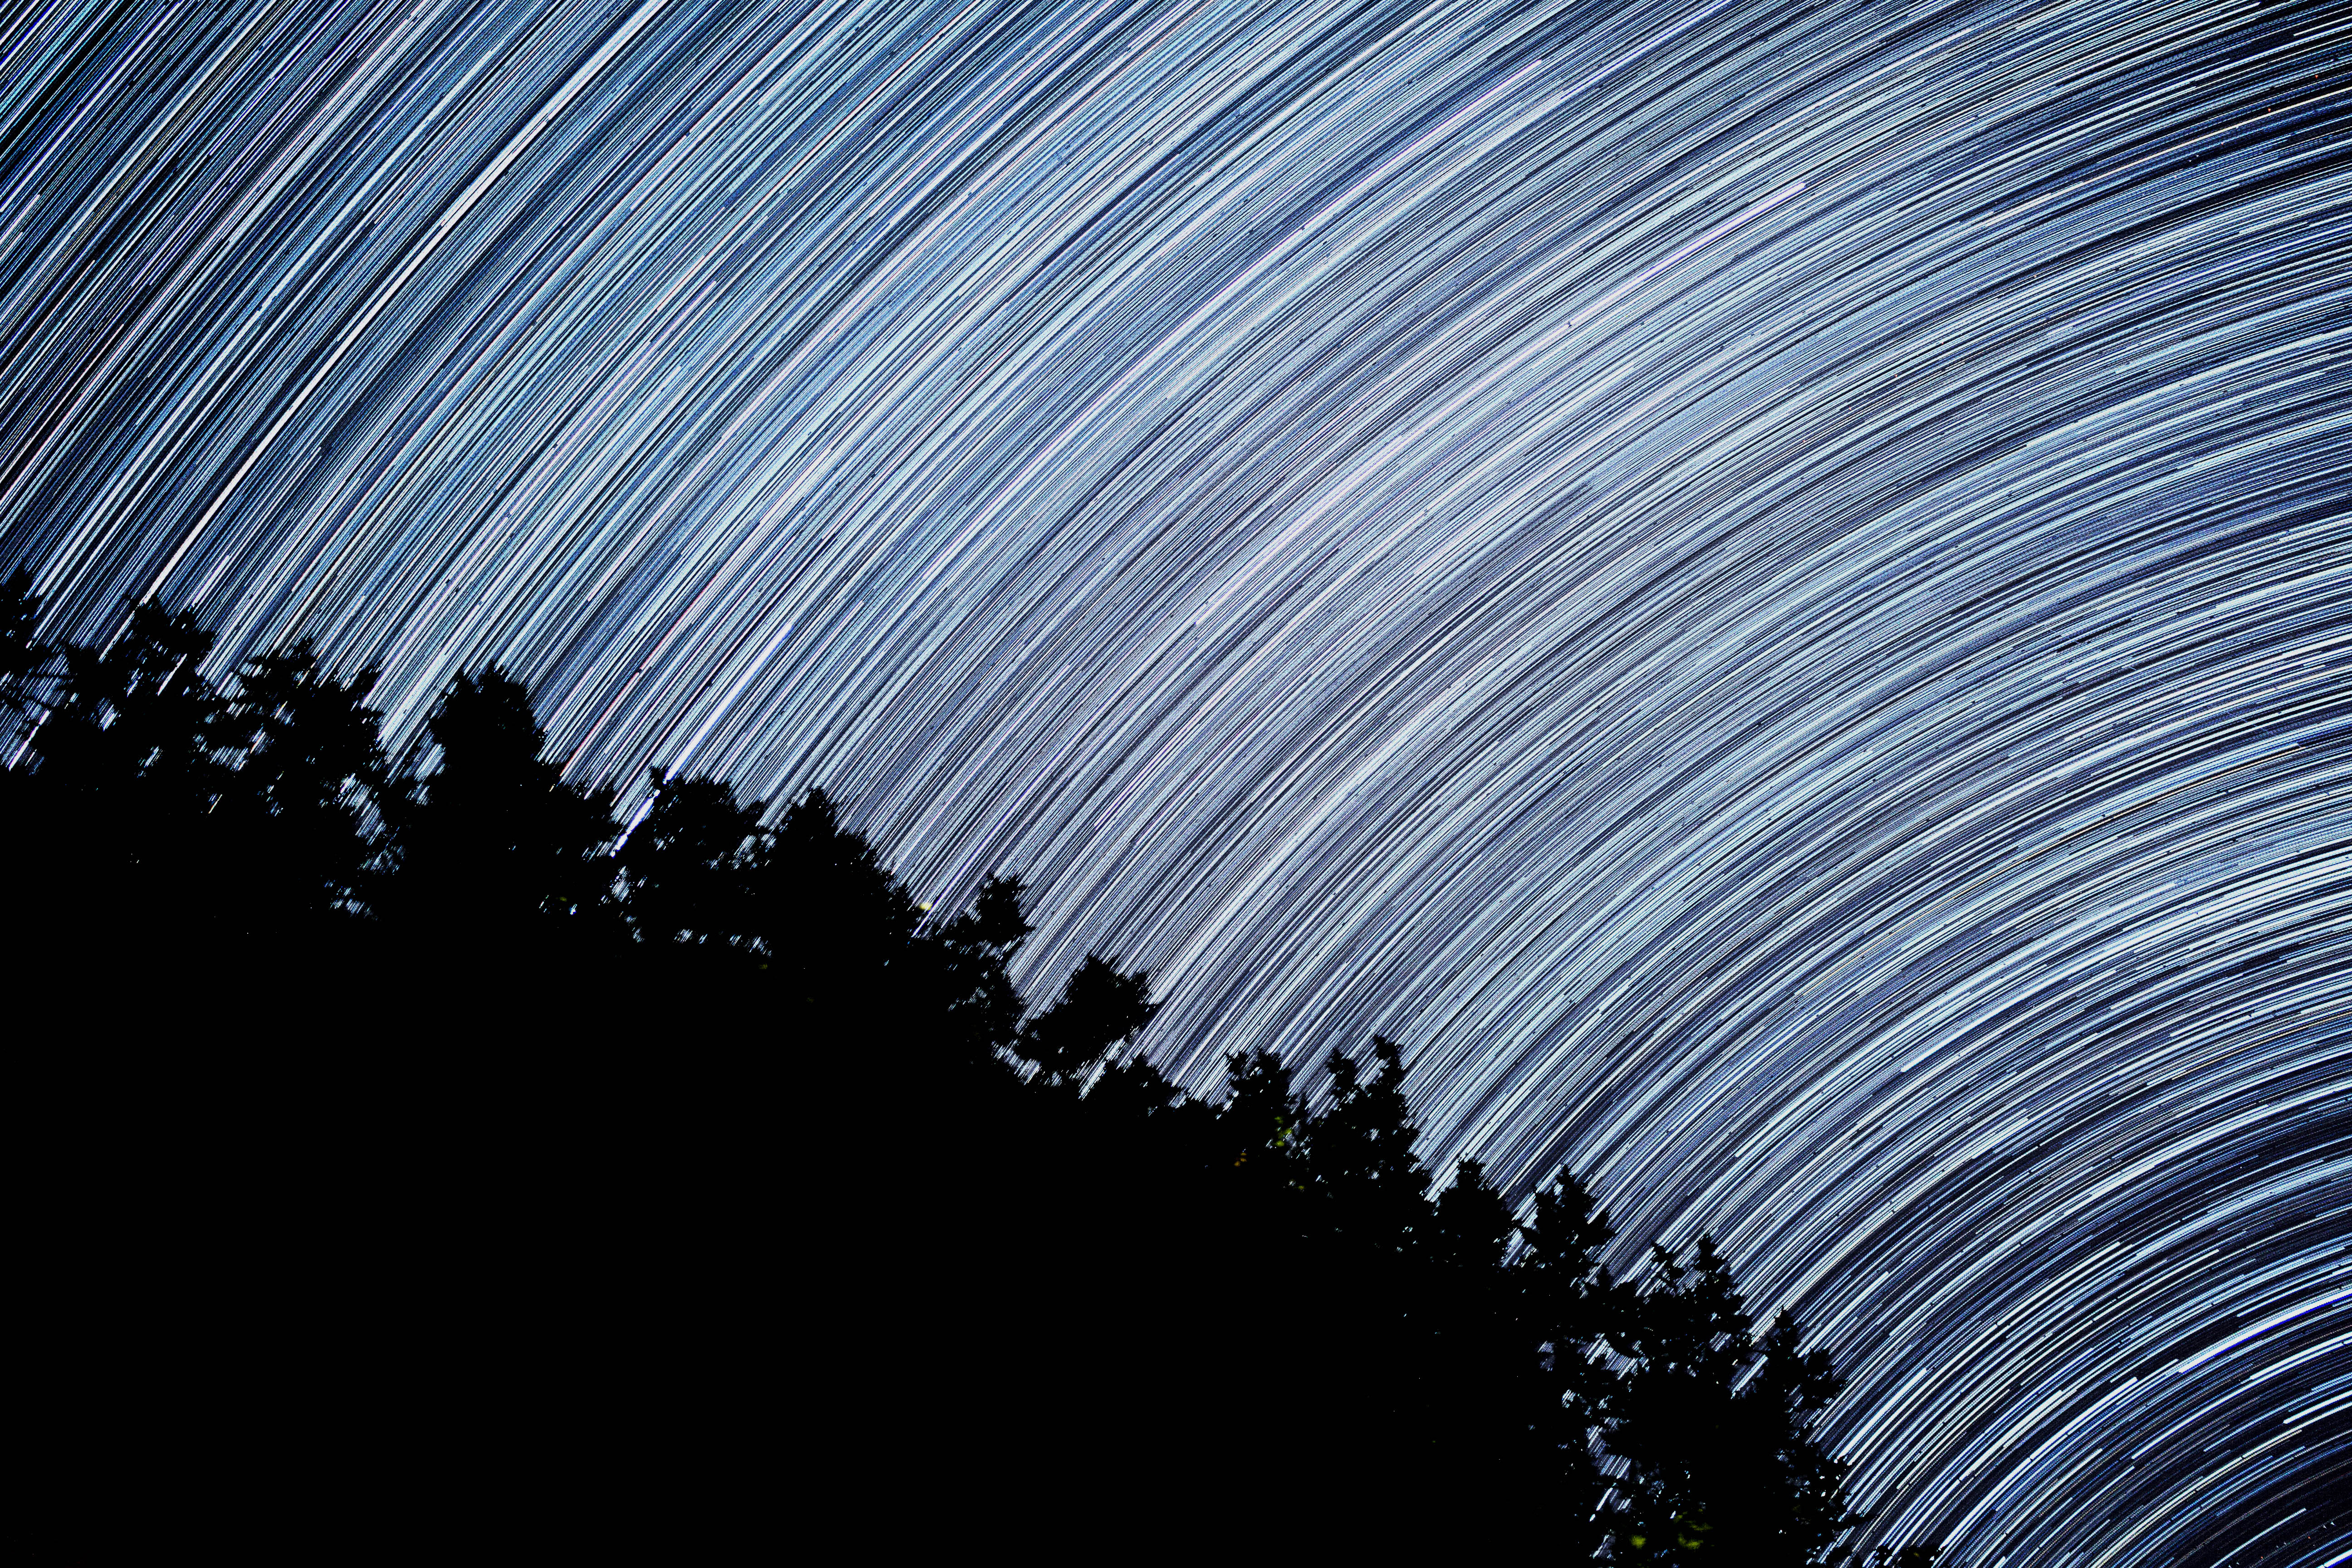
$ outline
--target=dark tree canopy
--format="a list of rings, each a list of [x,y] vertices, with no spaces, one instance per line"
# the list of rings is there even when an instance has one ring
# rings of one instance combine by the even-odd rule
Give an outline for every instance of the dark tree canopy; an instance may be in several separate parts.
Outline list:
[[[616,833],[610,787],[586,788],[568,783],[545,753],[545,739],[523,688],[493,665],[478,675],[460,675],[434,710],[425,730],[438,754],[437,767],[387,799],[388,853],[396,873],[385,879],[379,913],[413,941],[460,946],[476,952],[513,942],[534,950],[554,940],[548,922],[596,919],[606,908],[615,869],[605,850]]]
[[[674,779],[654,771],[655,795],[646,815],[614,858],[624,882],[623,900],[630,928],[639,941],[658,950],[688,949],[708,959],[751,960],[751,876],[764,803],[738,804],[731,787],[722,781],[705,778]]]
[[[394,781],[379,736],[380,716],[364,703],[375,672],[341,679],[323,670],[309,644],[247,660],[228,701],[223,732],[238,761],[214,809],[231,841],[236,871],[224,879],[220,893],[235,905],[239,929],[285,941],[306,937],[369,909],[375,900],[378,849],[368,831],[369,817],[384,810]]]
[[[496,667],[457,677],[430,714],[422,756],[387,757],[366,671],[333,672],[301,643],[207,678],[213,639],[193,615],[140,603],[104,647],[42,642],[40,600],[21,571],[0,584],[0,689],[12,735],[0,782],[24,950],[47,983],[149,994],[159,1019],[136,1037],[158,1080],[206,1087],[145,1127],[202,1127],[198,1172],[310,1138],[264,1181],[323,1195],[279,1246],[315,1274],[347,1234],[408,1271],[366,1273],[419,1345],[400,1374],[467,1408],[448,1366],[487,1386],[543,1352],[536,1438],[591,1467],[598,1443],[648,1459],[643,1432],[677,1432],[701,1474],[733,1474],[751,1417],[712,1419],[717,1390],[777,1375],[757,1413],[824,1405],[826,1444],[962,1521],[1160,1510],[1150,1489],[1190,1471],[1226,1476],[1233,1528],[1397,1536],[1402,1518],[1510,1517],[1571,1562],[1822,1568],[1849,1561],[1845,1472],[1813,1431],[1841,1381],[1784,1312],[1760,1334],[1714,1241],[1655,1249],[1639,1283],[1612,1277],[1610,1220],[1569,1172],[1514,1204],[1470,1158],[1440,1187],[1419,1152],[1399,1043],[1329,1051],[1313,1096],[1271,1052],[1235,1048],[1214,1100],[1189,1096],[1152,1061],[1150,977],[1092,952],[1034,1006],[1013,976],[1031,927],[1017,876],[990,877],[961,909],[924,906],[818,788],[772,811],[719,780],[659,773],[625,832],[613,787],[566,780],[522,686]],[[823,1373],[772,1373],[780,1323],[815,1304]],[[426,1331],[437,1290],[472,1303],[467,1329]],[[1296,1520],[1247,1496],[1287,1485],[1312,1502]],[[207,1055],[187,1017],[247,1046]],[[480,1321],[499,1310],[531,1327],[500,1337]]]
[[[1141,973],[1125,973],[1100,954],[1089,954],[1066,980],[1061,996],[1021,1026],[1013,1049],[1037,1063],[1047,1083],[1073,1086],[1119,1046],[1132,1039],[1158,1009],[1148,999],[1148,976]]]
[[[52,660],[52,652],[38,636],[40,606],[29,570],[19,566],[0,583],[0,712],[7,721],[5,736],[12,752],[25,723],[39,706],[36,695],[37,680]]]

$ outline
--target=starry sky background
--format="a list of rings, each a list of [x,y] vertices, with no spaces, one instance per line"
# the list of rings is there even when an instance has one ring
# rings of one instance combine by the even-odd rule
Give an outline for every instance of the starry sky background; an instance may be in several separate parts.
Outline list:
[[[237,657],[306,634],[342,667],[382,666],[377,696],[404,742],[454,673],[496,658],[527,680],[575,778],[711,771],[771,801],[822,784],[922,897],[952,907],[997,868],[1030,879],[1039,929],[1019,973],[1041,992],[1092,948],[1150,969],[1165,1007],[1144,1043],[1180,1082],[1214,1093],[1226,1050],[1268,1044],[1301,1067],[1380,1030],[1402,1041],[1433,1167],[1475,1153],[1517,1194],[1565,1165],[1591,1173],[1626,1248],[1715,1231],[1760,1310],[1791,1306],[1854,1380],[1829,1427],[1883,1539],[1943,1538],[1954,1564],[2324,1564],[2352,1547],[2352,22],[2321,5],[2150,0],[1869,5],[1837,0],[815,4],[58,3],[0,8],[0,565],[33,564],[58,636],[110,636],[128,593],[197,607]]]

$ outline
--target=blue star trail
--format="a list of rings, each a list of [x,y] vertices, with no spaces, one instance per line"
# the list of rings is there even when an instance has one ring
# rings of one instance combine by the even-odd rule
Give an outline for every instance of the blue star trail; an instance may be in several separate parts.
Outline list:
[[[1268,1045],[1300,1067],[1379,1030],[1402,1042],[1431,1164],[1475,1154],[1518,1195],[1564,1164],[1591,1173],[1624,1251],[1713,1229],[1760,1310],[1791,1307],[1853,1379],[1830,1427],[1878,1541],[1941,1539],[1951,1564],[2314,1568],[2352,1558],[2352,21],[2318,4],[127,4],[0,10],[0,565],[32,565],[56,636],[109,637],[130,595],[194,607],[221,632],[220,664],[296,636],[384,675],[376,697],[404,742],[455,673],[496,658],[528,681],[572,776],[641,785],[649,764],[723,774],[770,802],[823,784],[922,898],[951,908],[999,868],[1034,883],[1033,988],[1097,948],[1154,976],[1153,1058],[1195,1092],[1215,1093],[1225,1051]]]

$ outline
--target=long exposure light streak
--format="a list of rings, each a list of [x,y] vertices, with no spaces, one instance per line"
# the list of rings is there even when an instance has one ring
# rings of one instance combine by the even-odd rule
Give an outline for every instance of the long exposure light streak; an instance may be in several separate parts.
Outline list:
[[[770,801],[823,784],[924,898],[950,908],[996,868],[1032,879],[1040,927],[1022,973],[1044,983],[1094,948],[1153,972],[1156,1059],[1203,1093],[1230,1049],[1269,1045],[1300,1066],[1380,1030],[1403,1042],[1433,1164],[1475,1153],[1520,1194],[1563,1164],[1591,1173],[1627,1248],[1714,1228],[1761,1309],[1791,1306],[1853,1377],[1832,1428],[1880,1540],[1941,1538],[1958,1565],[2343,1563],[2352,1473],[2352,23],[2317,5],[2172,0],[1782,5],[1753,0],[921,4],[126,4],[0,10],[0,565],[31,564],[58,635],[110,636],[129,594],[194,606],[222,632],[221,663],[296,635],[385,674],[377,694],[404,740],[454,672],[496,658],[528,680],[574,775],[640,782],[648,764],[722,773]]]

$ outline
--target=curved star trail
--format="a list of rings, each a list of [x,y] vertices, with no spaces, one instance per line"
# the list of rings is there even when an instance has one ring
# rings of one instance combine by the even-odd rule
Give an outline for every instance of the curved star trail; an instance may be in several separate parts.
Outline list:
[[[1403,1042],[1433,1164],[1475,1152],[1521,1193],[1564,1163],[1593,1173],[1626,1247],[1714,1228],[1761,1309],[1791,1306],[1853,1378],[1832,1428],[1880,1540],[1941,1538],[1954,1564],[2314,1565],[2352,1543],[2352,27],[2318,5],[2101,0],[2067,4],[1352,4],[174,5],[10,7],[0,28],[0,562],[33,563],[59,634],[107,636],[128,593],[198,606],[236,657],[295,634],[386,674],[378,694],[404,738],[453,672],[496,657],[529,679],[575,776],[638,779],[648,763],[723,773],[769,800],[824,784],[924,897],[953,902],[998,868],[1034,883],[1034,985],[1098,947],[1155,975],[1155,1057],[1206,1093],[1227,1049],[1269,1044],[1300,1065],[1379,1029]]]

